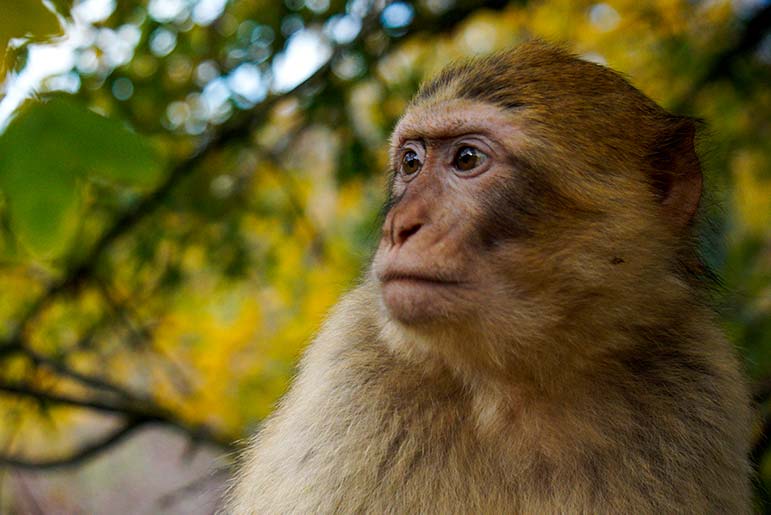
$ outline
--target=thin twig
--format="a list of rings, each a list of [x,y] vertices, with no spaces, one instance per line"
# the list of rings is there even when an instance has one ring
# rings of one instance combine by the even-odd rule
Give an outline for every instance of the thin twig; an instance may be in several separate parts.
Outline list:
[[[204,425],[192,424],[179,418],[172,412],[160,406],[148,398],[135,402],[111,402],[97,398],[81,398],[49,391],[28,384],[0,381],[0,391],[34,399],[43,402],[80,408],[127,417],[135,420],[152,421],[164,424],[183,433],[194,441],[207,443],[227,450],[231,448],[238,436],[216,432]]]
[[[66,456],[44,460],[32,460],[21,457],[11,456],[0,456],[0,466],[7,466],[20,469],[35,470],[43,470],[59,468],[81,464],[96,456],[103,451],[119,443],[135,431],[152,420],[142,418],[130,420],[116,430],[109,433],[105,436],[78,449],[71,454]]]
[[[33,350],[26,346],[22,347],[22,353],[28,357],[34,364],[48,368],[60,375],[76,381],[85,386],[115,394],[127,400],[134,401],[145,400],[137,395],[123,387],[117,385],[104,378],[74,370],[68,366],[63,362],[49,358]]]
[[[5,381],[0,380],[0,391],[34,399],[41,402],[56,404],[89,409],[96,411],[131,416],[144,417],[149,415],[149,411],[145,409],[139,409],[133,406],[123,403],[113,403],[94,398],[80,398],[48,391],[29,384]]]

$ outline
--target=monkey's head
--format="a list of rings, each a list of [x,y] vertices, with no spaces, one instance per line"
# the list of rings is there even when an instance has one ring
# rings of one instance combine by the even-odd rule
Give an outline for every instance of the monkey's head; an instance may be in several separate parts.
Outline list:
[[[694,147],[694,122],[668,113],[612,71],[541,43],[531,43],[509,51],[448,67],[422,86],[393,132],[391,143],[392,181],[382,236],[372,267],[389,321],[411,334],[491,334],[496,342],[480,353],[499,364],[516,344],[535,346],[556,334],[596,333],[633,315],[637,321],[662,308],[688,288],[684,264],[694,256],[689,234],[701,192],[701,173]]]

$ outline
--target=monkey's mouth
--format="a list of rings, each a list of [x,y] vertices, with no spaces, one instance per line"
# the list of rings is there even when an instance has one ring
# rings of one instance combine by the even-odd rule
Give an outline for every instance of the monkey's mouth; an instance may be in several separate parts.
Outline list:
[[[433,270],[429,273],[410,270],[387,269],[376,275],[379,281],[383,304],[387,310],[390,318],[409,325],[424,323],[444,319],[466,303],[462,300],[468,297],[468,285],[455,277],[437,274]]]
[[[379,275],[379,279],[382,284],[397,283],[405,283],[420,284],[432,286],[460,286],[464,282],[454,279],[441,277],[437,276],[418,273],[392,272],[386,272]]]

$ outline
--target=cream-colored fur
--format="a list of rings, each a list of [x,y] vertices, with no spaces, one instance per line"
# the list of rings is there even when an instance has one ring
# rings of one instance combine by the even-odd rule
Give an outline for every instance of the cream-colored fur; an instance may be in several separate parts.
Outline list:
[[[627,364],[609,358],[585,376],[571,380],[554,398],[496,381],[465,380],[419,352],[407,358],[389,348],[376,286],[368,282],[345,296],[305,355],[293,388],[250,445],[232,489],[227,514],[300,513],[745,513],[749,512],[746,453],[747,401],[734,359],[725,341],[696,312],[680,331],[694,331],[686,348],[667,348],[672,343],[651,341],[650,358],[637,362],[643,377],[631,375]]]

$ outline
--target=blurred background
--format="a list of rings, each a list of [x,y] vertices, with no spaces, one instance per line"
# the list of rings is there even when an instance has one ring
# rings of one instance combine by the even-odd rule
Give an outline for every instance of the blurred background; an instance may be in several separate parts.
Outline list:
[[[744,360],[758,406],[753,445],[758,511],[767,510],[771,476],[771,118],[771,2],[759,0],[466,1],[300,0],[0,0],[0,75],[0,513],[211,513],[217,506],[239,441],[251,433],[285,390],[298,357],[336,298],[357,280],[376,240],[387,167],[385,139],[421,79],[451,60],[508,47],[533,36],[561,42],[584,58],[612,66],[667,109],[708,121],[701,143],[709,187],[703,256],[723,280],[715,299],[725,328]]]

